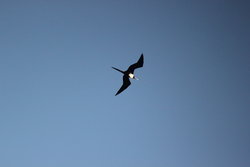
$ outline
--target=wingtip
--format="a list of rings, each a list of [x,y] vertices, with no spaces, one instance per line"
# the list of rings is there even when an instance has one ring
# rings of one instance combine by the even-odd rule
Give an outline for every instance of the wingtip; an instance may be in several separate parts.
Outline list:
[[[144,59],[144,57],[143,52],[140,57],[140,58]]]

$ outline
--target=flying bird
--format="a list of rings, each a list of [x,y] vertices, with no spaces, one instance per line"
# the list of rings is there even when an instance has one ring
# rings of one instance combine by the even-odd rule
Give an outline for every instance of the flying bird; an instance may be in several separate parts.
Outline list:
[[[123,84],[119,90],[117,92],[115,96],[119,94],[123,91],[130,86],[131,82],[130,82],[129,78],[139,80],[136,76],[135,78],[134,71],[134,70],[138,68],[143,67],[144,59],[143,55],[142,53],[138,61],[135,63],[129,66],[129,68],[125,71],[120,70],[114,67],[111,67],[114,69],[122,73],[123,73]]]

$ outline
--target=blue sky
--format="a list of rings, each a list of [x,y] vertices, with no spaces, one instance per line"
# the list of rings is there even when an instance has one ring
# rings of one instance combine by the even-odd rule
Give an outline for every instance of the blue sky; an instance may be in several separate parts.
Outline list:
[[[34,0],[14,1],[0,0],[0,149],[0,166],[11,167],[57,167],[79,166],[98,167],[102,166],[115,167],[153,167],[184,167],[221,167],[250,166],[250,130],[250,74],[250,32],[249,11],[250,3],[246,1],[160,1],[141,0],[115,1],[46,0],[42,1]],[[137,61],[141,53],[144,53],[145,60],[144,67],[134,72],[141,80],[132,81],[132,85],[118,96],[114,96],[122,83],[122,75],[110,67],[114,66],[125,70],[131,64]]]

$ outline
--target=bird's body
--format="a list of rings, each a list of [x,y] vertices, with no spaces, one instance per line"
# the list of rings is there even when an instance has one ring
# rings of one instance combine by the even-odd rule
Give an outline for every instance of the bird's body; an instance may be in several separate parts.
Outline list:
[[[127,88],[131,83],[129,79],[129,78],[133,79],[137,79],[138,80],[138,78],[136,78],[134,74],[134,70],[137,68],[143,67],[144,59],[143,55],[142,53],[138,61],[134,64],[133,64],[125,71],[120,70],[114,67],[111,67],[114,69],[124,74],[123,77],[123,84],[116,94],[117,95],[119,94]]]

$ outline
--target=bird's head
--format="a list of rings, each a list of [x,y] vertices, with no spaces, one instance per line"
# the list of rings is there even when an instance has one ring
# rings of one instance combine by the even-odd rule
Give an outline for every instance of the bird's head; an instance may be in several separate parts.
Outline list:
[[[139,80],[136,76],[135,78],[135,75],[131,73],[129,73],[129,78]]]

